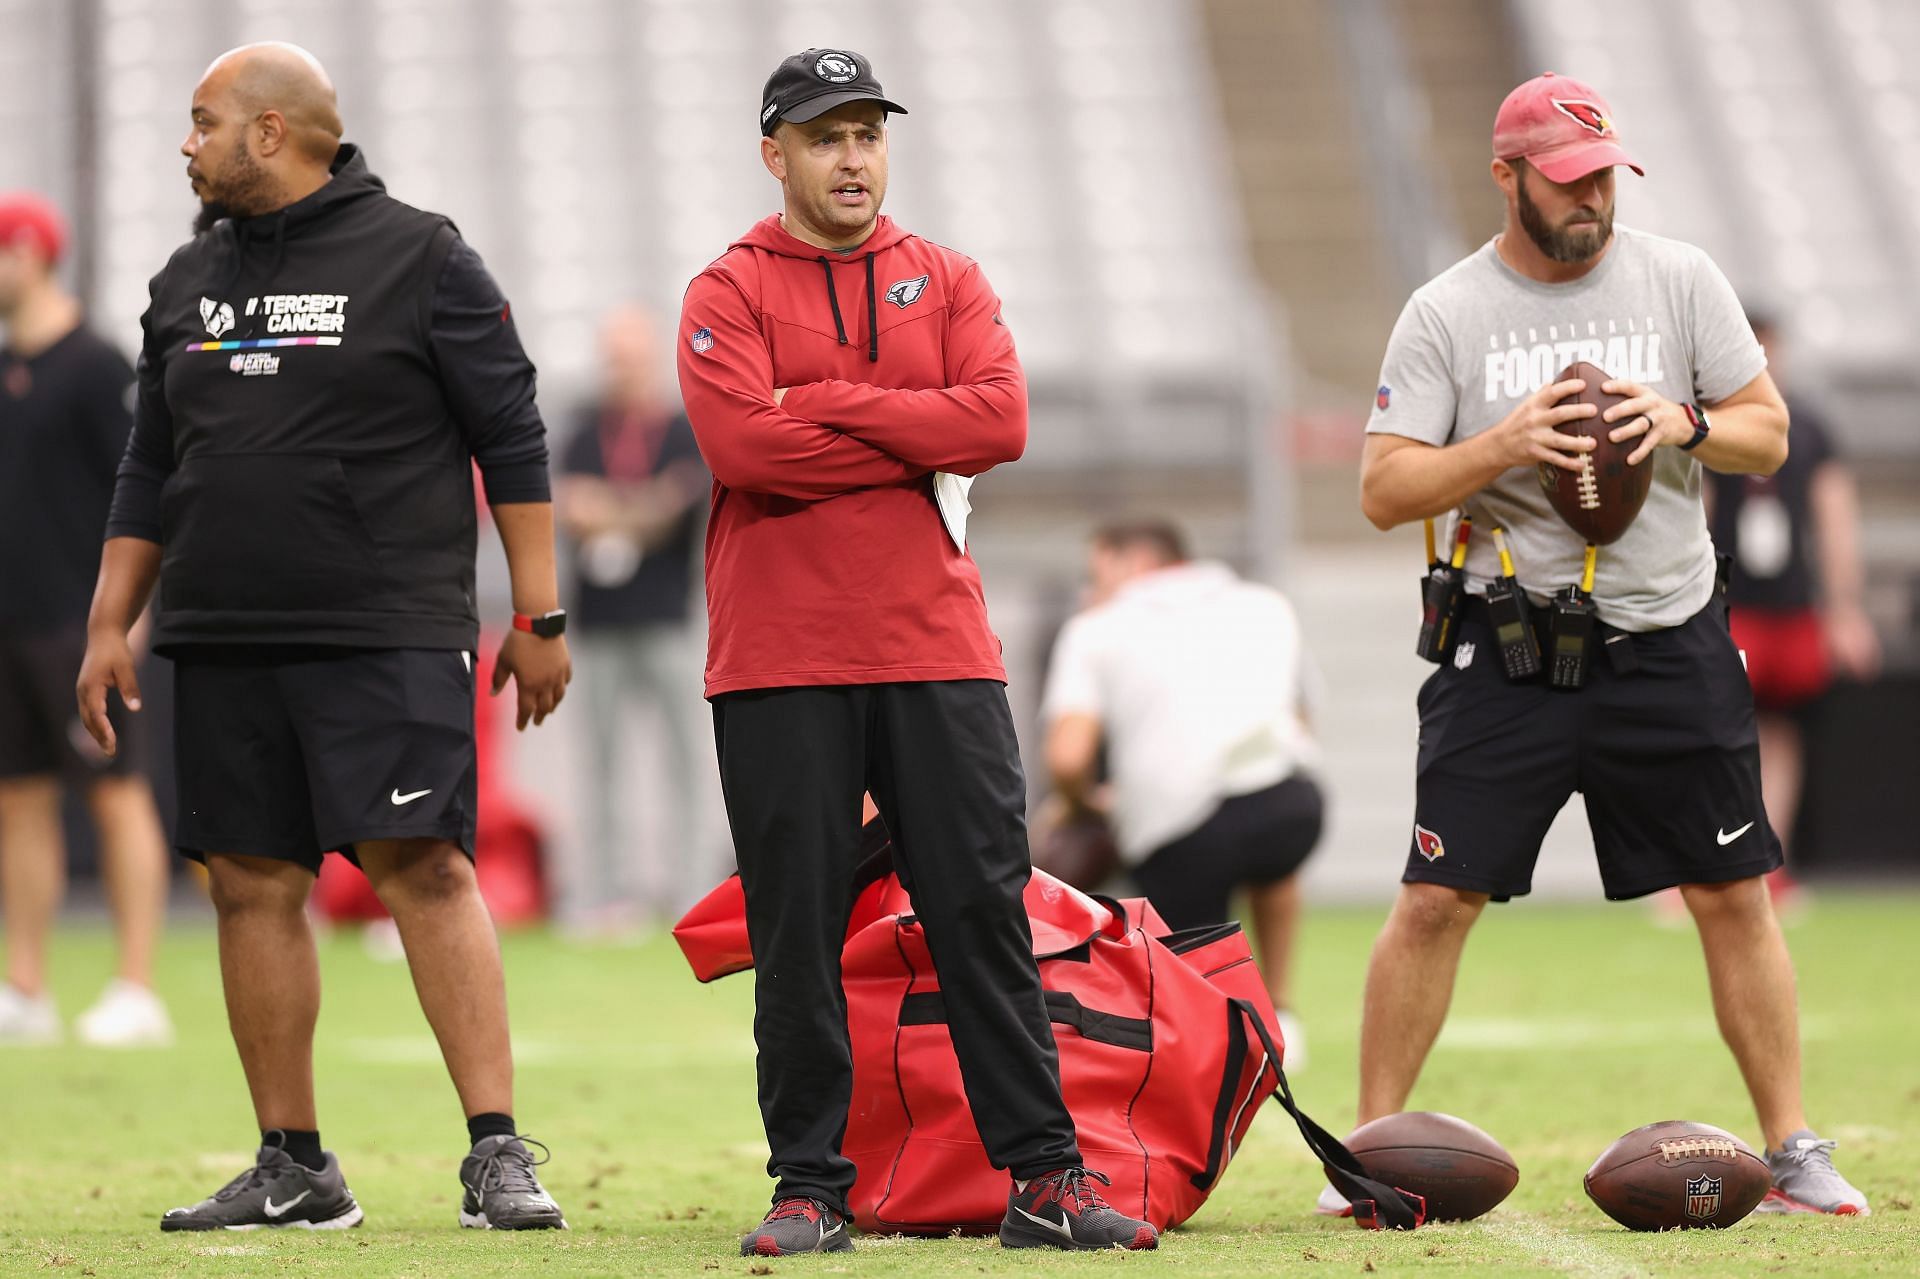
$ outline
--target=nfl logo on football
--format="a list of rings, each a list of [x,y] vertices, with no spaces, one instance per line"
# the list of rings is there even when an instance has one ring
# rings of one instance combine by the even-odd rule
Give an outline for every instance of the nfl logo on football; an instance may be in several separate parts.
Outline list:
[[[1686,1181],[1686,1212],[1689,1217],[1701,1220],[1710,1219],[1720,1211],[1722,1200],[1722,1178],[1703,1176]]]

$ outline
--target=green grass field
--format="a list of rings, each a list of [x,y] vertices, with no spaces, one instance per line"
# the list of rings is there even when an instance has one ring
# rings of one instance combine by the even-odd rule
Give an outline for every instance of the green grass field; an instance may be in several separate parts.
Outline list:
[[[323,1140],[339,1153],[368,1221],[354,1232],[161,1235],[160,1212],[206,1195],[247,1164],[255,1134],[225,1024],[210,928],[180,927],[166,943],[161,980],[178,1020],[181,1044],[171,1051],[109,1054],[72,1047],[0,1052],[0,1272],[9,1275],[604,1275],[769,1272],[736,1255],[736,1235],[759,1215],[768,1189],[755,1107],[748,979],[697,986],[667,939],[633,950],[574,950],[541,933],[505,939],[519,1059],[519,1120],[556,1152],[544,1175],[573,1223],[570,1233],[515,1236],[457,1230],[455,1166],[465,1147],[461,1118],[403,968],[373,963],[351,935],[322,943],[327,986],[318,1059]],[[1321,1178],[1283,1113],[1269,1107],[1206,1209],[1151,1256],[1005,1254],[992,1241],[863,1239],[856,1254],[771,1262],[772,1273],[894,1274],[1165,1271],[1183,1275],[1421,1271],[1477,1274],[1551,1271],[1602,1275],[1913,1274],[1920,1271],[1914,1154],[1920,1143],[1920,1022],[1911,981],[1920,967],[1920,894],[1828,892],[1790,933],[1801,977],[1808,1105],[1816,1127],[1840,1140],[1839,1165],[1874,1201],[1867,1220],[1752,1218],[1721,1234],[1635,1235],[1618,1228],[1583,1197],[1581,1172],[1611,1139],[1639,1124],[1677,1116],[1720,1124],[1759,1144],[1741,1082],[1717,1037],[1692,933],[1658,931],[1640,906],[1493,908],[1470,947],[1452,1018],[1412,1104],[1462,1114],[1500,1137],[1522,1168],[1517,1192],[1487,1219],[1388,1237],[1308,1213]],[[1352,1120],[1357,1005],[1365,957],[1381,910],[1316,910],[1303,940],[1300,1010],[1310,1030],[1312,1062],[1295,1083],[1304,1106],[1337,1132]],[[93,996],[110,966],[105,933],[72,929],[57,943],[57,991],[69,1016]]]

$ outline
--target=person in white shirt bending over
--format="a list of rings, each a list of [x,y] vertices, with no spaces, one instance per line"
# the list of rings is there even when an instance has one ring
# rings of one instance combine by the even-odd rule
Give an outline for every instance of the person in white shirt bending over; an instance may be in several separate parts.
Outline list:
[[[1227,921],[1233,892],[1247,888],[1263,975],[1282,1022],[1287,1069],[1304,1064],[1304,1039],[1289,1009],[1288,966],[1300,898],[1297,872],[1320,838],[1323,809],[1322,791],[1304,770],[1316,755],[1301,697],[1305,662],[1295,610],[1279,591],[1241,579],[1223,563],[1190,561],[1181,532],[1165,521],[1112,524],[1095,533],[1091,546],[1092,606],[1069,621],[1056,640],[1043,702],[1047,766],[1060,797],[1076,812],[1106,806],[1123,860],[1141,890],[1174,930]],[[1105,803],[1096,778],[1104,741],[1112,801]]]

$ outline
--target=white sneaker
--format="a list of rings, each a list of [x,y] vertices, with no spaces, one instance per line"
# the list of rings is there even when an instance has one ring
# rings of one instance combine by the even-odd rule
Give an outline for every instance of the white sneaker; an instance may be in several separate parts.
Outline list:
[[[1288,1010],[1278,1010],[1276,1014],[1277,1022],[1283,1037],[1283,1069],[1292,1074],[1302,1070],[1308,1065],[1303,1026],[1297,1017]]]
[[[1317,1214],[1338,1217],[1347,1217],[1352,1215],[1351,1203],[1329,1184],[1323,1188],[1318,1197],[1314,1210]]]
[[[164,1004],[149,988],[117,978],[109,983],[96,1002],[76,1019],[75,1027],[79,1040],[92,1046],[118,1048],[170,1046],[174,1039],[174,1031]]]
[[[0,983],[0,1045],[23,1046],[57,1044],[62,1038],[62,1028],[52,995],[45,993],[38,997],[29,997],[10,983]]]

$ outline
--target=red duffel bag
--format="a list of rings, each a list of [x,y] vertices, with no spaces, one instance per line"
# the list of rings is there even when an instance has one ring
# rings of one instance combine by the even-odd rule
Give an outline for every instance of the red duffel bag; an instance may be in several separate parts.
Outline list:
[[[1025,893],[1048,1011],[1054,1026],[1064,1095],[1086,1163],[1112,1179],[1104,1195],[1115,1208],[1166,1229],[1187,1220],[1211,1194],[1264,1100],[1277,1094],[1338,1189],[1354,1202],[1359,1225],[1412,1228],[1425,1217],[1418,1198],[1369,1180],[1339,1141],[1297,1110],[1280,1069],[1280,1038],[1272,1006],[1237,923],[1170,934],[1148,901],[1093,898],[1037,870]],[[908,1234],[992,1233],[1007,1210],[1008,1177],[991,1166],[976,1131],[951,1044],[936,973],[909,898],[893,872],[884,832],[872,823],[842,959],[854,1069],[853,1093],[842,1150],[858,1170],[849,1206],[862,1230]],[[741,887],[734,876],[693,907],[673,931],[696,975],[702,982],[751,967]]]

